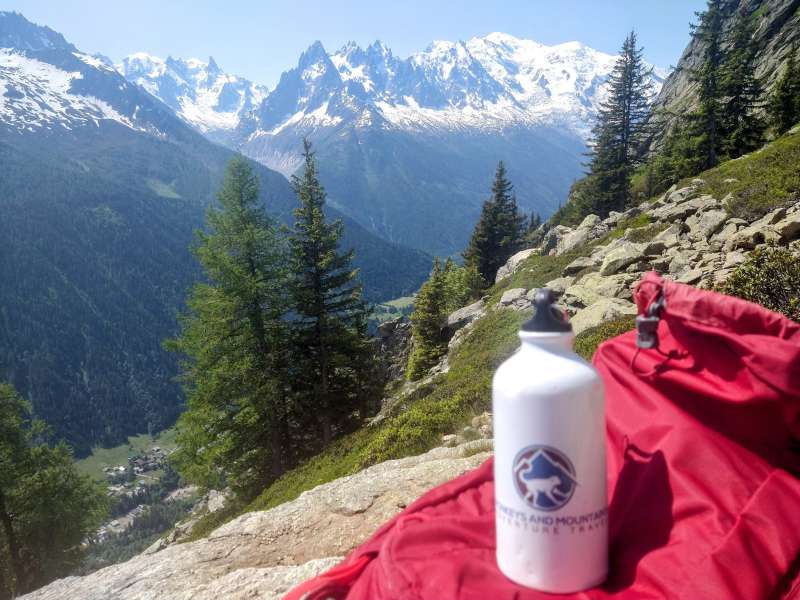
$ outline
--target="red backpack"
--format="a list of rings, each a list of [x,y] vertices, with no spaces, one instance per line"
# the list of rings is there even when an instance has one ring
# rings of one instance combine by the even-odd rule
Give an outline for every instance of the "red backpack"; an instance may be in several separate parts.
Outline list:
[[[671,282],[651,272],[638,284],[635,297],[640,312],[653,326],[657,348],[638,350],[635,330],[601,344],[593,360],[606,386],[608,471],[610,502],[610,576],[601,587],[563,597],[587,599],[678,598],[696,600],[800,598],[800,481],[792,473],[800,473],[800,455],[793,446],[800,432],[800,325],[753,303]],[[335,568],[288,593],[286,600],[346,599],[351,600],[548,600],[554,596],[523,588],[506,579],[496,567],[492,469],[490,460],[474,471],[430,491],[381,528]]]

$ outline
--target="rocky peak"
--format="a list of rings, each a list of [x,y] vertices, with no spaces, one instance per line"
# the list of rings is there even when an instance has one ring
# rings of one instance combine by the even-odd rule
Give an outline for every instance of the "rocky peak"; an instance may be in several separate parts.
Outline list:
[[[63,36],[48,27],[37,25],[29,21],[20,13],[0,11],[0,47],[11,48],[22,50],[36,51],[57,49],[72,52],[78,51],[73,45],[66,41]]]

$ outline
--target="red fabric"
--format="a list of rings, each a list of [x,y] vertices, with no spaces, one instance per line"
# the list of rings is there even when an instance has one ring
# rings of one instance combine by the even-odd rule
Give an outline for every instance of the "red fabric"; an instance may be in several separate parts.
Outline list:
[[[607,440],[610,505],[611,575],[601,587],[564,597],[579,599],[685,598],[693,600],[783,598],[800,598],[800,481],[793,476],[800,464],[790,445],[800,429],[800,325],[751,303],[668,281],[651,272],[638,285],[635,298],[642,313],[661,292],[667,302],[659,326],[660,349],[636,351],[634,331],[602,344],[593,360],[605,383],[607,398]],[[430,491],[379,530],[337,568],[289,593],[286,600],[331,598],[353,600],[546,600],[554,596],[523,588],[507,580],[497,569],[494,556],[493,486],[491,460],[477,469]]]

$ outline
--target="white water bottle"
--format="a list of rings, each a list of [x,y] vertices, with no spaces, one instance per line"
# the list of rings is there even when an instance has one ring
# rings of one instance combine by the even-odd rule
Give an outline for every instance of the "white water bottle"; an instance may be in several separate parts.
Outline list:
[[[565,316],[553,306],[553,293],[548,289],[539,289],[535,295],[533,319],[524,324],[519,334],[522,344],[519,350],[498,368],[493,379],[493,407],[495,450],[494,464],[497,558],[499,569],[510,579],[524,586],[550,593],[570,593],[587,589],[604,582],[608,569],[608,510],[605,447],[604,393],[601,379],[595,370],[573,351],[574,334]]]

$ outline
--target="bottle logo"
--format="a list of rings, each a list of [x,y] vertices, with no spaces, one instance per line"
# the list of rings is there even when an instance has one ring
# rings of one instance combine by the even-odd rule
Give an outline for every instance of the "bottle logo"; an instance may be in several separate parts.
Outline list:
[[[546,511],[555,511],[566,505],[571,498],[577,485],[575,470],[572,463],[566,455],[553,447],[541,445],[532,445],[521,450],[517,455],[513,464],[513,475],[516,489],[528,505],[535,509]]]

